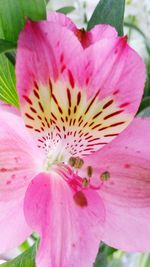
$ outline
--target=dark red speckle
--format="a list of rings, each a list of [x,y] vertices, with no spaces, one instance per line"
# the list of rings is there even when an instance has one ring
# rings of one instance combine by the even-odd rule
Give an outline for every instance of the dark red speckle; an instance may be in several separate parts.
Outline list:
[[[70,84],[73,89],[75,85],[74,78],[71,71],[69,69],[68,71],[68,75]]]
[[[124,165],[125,168],[130,168],[131,166],[131,165],[127,163],[127,164]]]

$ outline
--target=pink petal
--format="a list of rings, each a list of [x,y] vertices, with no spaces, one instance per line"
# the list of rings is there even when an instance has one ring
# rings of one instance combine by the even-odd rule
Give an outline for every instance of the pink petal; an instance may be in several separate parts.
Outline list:
[[[11,249],[12,249],[20,245],[23,241],[27,239],[27,238],[32,232],[31,228],[27,225],[24,215],[23,210],[23,196],[22,198],[20,194],[16,199],[12,199],[5,201],[0,201],[0,215],[1,213],[0,220],[0,233],[1,231],[0,238],[0,253],[4,253]],[[7,194],[6,190],[4,194]],[[11,197],[11,194],[8,195]]]
[[[96,25],[91,31],[87,32],[82,29],[77,29],[76,25],[72,22],[70,18],[69,18],[63,14],[56,12],[49,12],[48,15],[48,21],[58,24],[61,26],[65,27],[72,31],[77,36],[81,43],[82,43],[83,47],[87,47],[92,44],[105,38],[112,38],[117,37],[117,33],[115,29],[109,25]]]
[[[83,54],[81,55],[80,60],[76,59],[76,70],[81,70],[76,72],[77,82],[78,86],[82,88],[85,88],[89,98],[93,99],[88,105],[88,116],[87,123],[89,120],[89,132],[92,136],[92,141],[89,145],[89,149],[93,148],[94,153],[95,148],[99,149],[103,144],[107,144],[126,128],[132,120],[135,114],[136,113],[142,97],[145,80],[145,67],[141,58],[127,45],[126,38],[123,38],[112,38],[111,41],[108,39],[104,39],[85,49]],[[95,102],[99,100],[99,106],[94,108]],[[96,130],[97,134],[90,130],[94,128]]]
[[[50,174],[42,173],[35,177],[35,178],[30,185],[27,191],[25,201],[25,215],[29,225],[33,228],[34,231],[38,232],[41,238],[41,241],[36,260],[37,267],[59,267],[57,266],[66,267],[68,266],[73,267],[77,266],[84,267],[91,267],[95,260],[101,235],[101,231],[104,223],[104,213],[103,204],[97,193],[90,190],[82,192],[81,191],[76,194],[60,176],[54,172]]]
[[[101,41],[101,40],[107,38],[105,39],[109,39],[117,37],[117,33],[115,29],[116,28],[114,28],[109,25],[102,24],[104,25],[96,25],[91,31],[87,32],[85,32],[84,36],[83,34],[83,39],[81,39],[81,43],[82,42],[84,47],[87,47],[96,42]],[[80,30],[80,34],[82,31],[83,30]]]
[[[93,153],[101,148],[112,140],[127,127],[132,120],[137,110],[142,96],[145,79],[145,66],[141,59],[127,44],[126,37],[122,38],[116,37],[116,33],[110,28],[104,25],[99,28],[95,28],[95,32],[100,30],[103,38],[88,47],[84,50],[79,41],[71,30],[66,27],[50,21],[40,22],[30,22],[28,21],[25,28],[21,34],[19,40],[17,59],[17,82],[21,103],[21,110],[27,127],[36,140],[38,147],[44,152],[55,150],[58,155],[58,150],[62,150],[63,156],[67,162],[71,155],[76,156],[83,156]],[[53,14],[53,22],[56,18],[61,24],[64,19],[67,26],[69,24],[63,15]]]
[[[0,133],[0,215],[0,252],[3,252],[16,246],[17,246],[26,239],[26,238],[31,232],[30,228],[27,225],[24,217],[23,210],[23,200],[26,189],[33,176],[36,174],[40,166],[38,167],[40,155],[37,160],[37,152],[36,148],[32,145],[30,136],[24,126],[22,119],[17,115],[4,111],[0,111],[0,126],[1,124]]]
[[[87,48],[81,56],[79,61],[77,58],[76,63],[77,66],[76,69],[80,69],[80,72],[78,72],[78,80],[79,86],[83,87],[87,87],[87,91],[89,96],[94,96],[97,92],[99,88],[100,90],[99,97],[101,100],[109,96],[113,100],[114,100],[117,106],[126,113],[129,113],[129,116],[135,114],[140,103],[141,97],[142,97],[145,80],[145,68],[144,63],[135,51],[128,46],[127,42],[126,37],[118,38],[106,39],[102,39],[102,40]],[[111,105],[109,107],[110,112],[111,114]]]
[[[44,85],[49,87],[42,89],[45,91],[50,91],[50,84],[49,79],[55,80],[62,75],[62,67],[70,67],[70,60],[72,64],[74,54],[79,55],[82,50],[82,48],[79,42],[72,32],[66,28],[61,26],[57,24],[46,21],[40,22],[35,22],[27,21],[26,25],[24,29],[21,33],[19,39],[18,45],[17,60],[16,68],[17,82],[17,86],[21,99],[21,103],[28,103],[32,101],[27,101],[27,97],[29,97],[32,91],[40,89],[37,87]],[[35,99],[39,93],[37,92],[36,96],[34,95]],[[49,96],[48,99],[50,101]]]
[[[150,137],[149,133],[150,129],[150,119],[135,119],[131,125],[118,137],[110,144],[100,151],[85,159],[84,172],[80,173],[84,178],[86,174],[86,166],[91,165],[93,169],[93,176],[90,182],[96,185],[100,184],[100,189],[99,193],[104,202],[106,213],[105,229],[103,239],[103,241],[112,246],[118,248],[129,251],[149,251],[150,247],[150,227],[149,223],[150,219],[150,148],[149,150]],[[104,178],[104,172],[105,174],[106,181]]]
[[[76,25],[72,22],[70,18],[69,18],[63,14],[58,12],[49,12],[47,18],[47,20],[53,23],[55,23],[63,27],[65,27],[74,32],[74,34],[77,30]]]
[[[17,115],[21,115],[20,114],[19,108],[16,108],[16,107],[6,103],[2,101],[0,101],[0,110],[8,111]]]
[[[71,67],[74,60],[74,53],[79,56],[79,55],[83,49],[79,41],[70,30],[50,22],[42,22],[36,23],[28,21],[23,31],[20,35],[18,47],[16,70],[17,78],[17,86],[20,96],[21,106],[21,110],[24,116],[26,126],[31,132],[38,142],[38,146],[43,148],[44,146],[42,138],[46,138],[47,134],[52,130],[57,139],[59,123],[58,124],[55,133],[52,124],[55,124],[55,116],[57,116],[59,120],[61,119],[60,115],[66,103],[61,107],[63,103],[62,98],[64,98],[64,92],[70,84],[68,83],[74,83],[71,71]],[[68,100],[64,100],[67,101],[67,107],[68,105]],[[51,125],[51,130],[49,129]]]

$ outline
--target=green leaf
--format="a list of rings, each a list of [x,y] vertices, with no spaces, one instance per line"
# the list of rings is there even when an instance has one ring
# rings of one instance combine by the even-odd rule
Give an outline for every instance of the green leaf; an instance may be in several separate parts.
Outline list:
[[[6,52],[5,55],[13,65],[14,67],[16,63],[16,53],[14,52]]]
[[[28,17],[33,20],[41,20],[46,18],[46,4],[45,0],[0,0],[0,38],[5,39],[8,41],[11,41],[15,43],[17,42],[19,32],[21,31],[24,26],[26,18]]]
[[[35,260],[34,260],[35,258],[36,246],[34,246],[32,247],[20,255],[16,258],[6,263],[0,265],[0,267],[36,267],[35,264]]]
[[[150,117],[150,107],[148,107],[146,108],[139,113],[138,116],[139,117]]]
[[[108,261],[107,253],[106,252],[106,248],[109,246],[105,245],[102,241],[100,244],[99,250],[94,264],[94,267],[100,267],[98,266],[107,267]]]
[[[123,263],[122,263],[121,259],[113,259],[107,267],[123,267]]]
[[[102,252],[100,251],[96,258],[96,260],[94,264],[94,267],[100,267],[98,266],[107,267],[108,266],[108,262],[107,255],[105,252]]]
[[[0,39],[0,53],[8,52],[9,51],[14,50],[16,48],[16,44],[12,42],[2,39]]]
[[[19,246],[21,247],[19,247],[22,252],[23,252],[29,249],[30,248],[30,244],[29,244],[28,240],[26,240]]]
[[[123,34],[123,24],[124,14],[125,0],[101,0],[96,7],[91,18],[88,23],[88,30],[89,30],[98,24],[109,24],[115,27],[118,32],[118,33],[121,37]]]
[[[145,86],[144,91],[144,97],[148,97],[150,94],[150,54],[149,52],[149,57],[147,61],[144,63],[146,63],[146,67],[147,77]]]
[[[65,6],[67,7],[63,7],[57,10],[57,12],[65,14],[67,14],[72,12],[76,9],[72,6]]]
[[[107,255],[107,256],[111,256],[116,250],[117,249],[107,246],[105,247],[105,251]]]
[[[138,113],[139,112],[140,112],[146,108],[150,106],[150,96],[144,98],[143,99],[140,105]]]
[[[150,265],[150,253],[146,253],[144,254],[139,254],[137,257],[136,264],[135,262],[135,267],[149,267]]]
[[[13,66],[6,57],[5,55],[1,54],[0,57],[0,100],[2,100],[7,103],[11,104],[18,107],[19,106],[18,95],[17,97],[16,86],[15,71]]]

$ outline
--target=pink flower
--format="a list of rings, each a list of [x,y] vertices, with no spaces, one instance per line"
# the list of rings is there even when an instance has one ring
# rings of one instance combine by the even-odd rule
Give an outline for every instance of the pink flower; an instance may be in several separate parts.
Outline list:
[[[74,24],[63,15],[52,12],[49,16],[49,21],[35,22],[28,21],[19,38],[16,69],[18,90],[22,117],[7,111],[0,111],[0,118],[1,125],[0,134],[0,170],[1,174],[0,191],[0,210],[1,214],[0,227],[0,253],[18,245],[34,231],[40,235],[41,239],[36,258],[37,267],[91,267],[97,254],[100,239],[112,246],[129,251],[148,251],[150,247],[150,145],[150,119],[133,119],[138,108],[143,92],[145,77],[145,67],[139,56],[128,46],[126,37],[118,37],[116,32],[111,26],[105,25],[96,26],[91,32],[86,33],[82,30],[77,30]],[[132,120],[131,125],[125,130]]]

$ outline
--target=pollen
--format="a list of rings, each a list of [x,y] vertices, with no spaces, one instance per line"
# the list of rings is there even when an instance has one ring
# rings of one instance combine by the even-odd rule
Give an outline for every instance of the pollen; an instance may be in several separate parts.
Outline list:
[[[103,172],[100,176],[100,179],[103,181],[108,181],[110,178],[110,173],[107,171]]]

